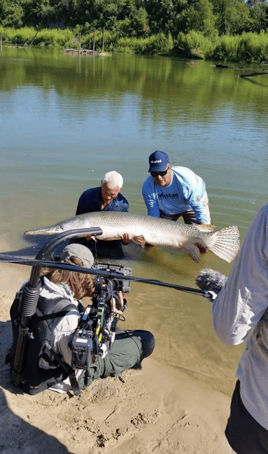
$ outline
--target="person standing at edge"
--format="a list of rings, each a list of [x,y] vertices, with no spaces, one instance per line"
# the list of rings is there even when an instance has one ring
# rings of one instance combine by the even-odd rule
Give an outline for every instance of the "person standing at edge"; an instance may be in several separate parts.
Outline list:
[[[191,170],[185,167],[173,167],[170,163],[168,155],[165,152],[157,150],[149,156],[149,171],[151,175],[143,183],[142,193],[147,209],[149,216],[158,217],[175,221],[182,216],[186,224],[210,224],[211,222],[209,207],[209,202],[206,190],[206,186],[202,178],[197,175]]]
[[[123,179],[122,175],[115,171],[110,171],[105,174],[101,182],[101,186],[90,188],[83,192],[79,199],[76,212],[76,215],[93,212],[104,211],[129,212],[129,204],[127,200],[120,192],[123,186]],[[122,239],[122,241],[118,240],[112,241],[105,241],[97,240],[97,247],[95,241],[82,238],[80,239],[76,238],[75,241],[86,246],[91,250],[95,257],[98,255],[102,257],[116,259],[120,259],[124,257],[124,254],[122,244],[129,244],[129,240],[127,237]]]
[[[247,338],[247,344],[236,371],[237,383],[232,397],[231,410],[225,433],[228,441],[233,450],[238,454],[268,454],[268,240],[267,236],[268,220],[268,204],[259,210],[248,231],[230,274],[225,284],[221,289],[213,302],[212,311],[213,324],[216,333],[220,340],[227,346],[240,344]]]

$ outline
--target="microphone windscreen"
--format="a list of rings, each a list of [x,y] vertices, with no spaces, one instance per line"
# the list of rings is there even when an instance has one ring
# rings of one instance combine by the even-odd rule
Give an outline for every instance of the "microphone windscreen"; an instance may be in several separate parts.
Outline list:
[[[216,293],[220,293],[219,292],[226,282],[228,277],[224,275],[218,271],[217,271],[210,269],[202,269],[196,279],[196,283],[201,290],[211,291]]]

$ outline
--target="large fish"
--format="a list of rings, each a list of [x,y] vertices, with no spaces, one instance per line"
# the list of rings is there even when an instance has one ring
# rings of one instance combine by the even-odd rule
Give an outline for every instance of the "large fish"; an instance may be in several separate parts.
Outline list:
[[[156,245],[176,248],[185,251],[195,262],[199,263],[200,259],[200,252],[198,245],[208,249],[221,258],[230,263],[235,257],[240,247],[240,237],[238,228],[234,226],[224,228],[218,231],[211,225],[201,225],[193,224],[189,225],[168,220],[147,216],[142,216],[129,213],[104,211],[83,214],[73,217],[46,228],[39,230],[26,231],[24,235],[47,235],[58,234],[69,230],[78,229],[84,229],[92,227],[100,227],[104,233],[96,238],[103,240],[115,240],[122,239],[126,233],[130,240],[139,244],[145,242],[151,245]]]

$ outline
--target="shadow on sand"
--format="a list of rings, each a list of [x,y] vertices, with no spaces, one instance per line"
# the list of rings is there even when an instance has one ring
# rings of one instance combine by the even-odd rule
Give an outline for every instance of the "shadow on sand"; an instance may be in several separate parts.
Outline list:
[[[75,454],[70,451],[54,437],[49,435],[33,425],[27,422],[15,414],[10,407],[7,401],[9,394],[15,394],[19,399],[19,394],[23,394],[11,382],[9,365],[5,365],[5,357],[8,350],[11,345],[11,321],[0,322],[0,410],[0,452],[4,454],[17,454],[21,453],[28,454],[45,454],[49,453],[66,454]],[[26,400],[25,405],[28,405]]]

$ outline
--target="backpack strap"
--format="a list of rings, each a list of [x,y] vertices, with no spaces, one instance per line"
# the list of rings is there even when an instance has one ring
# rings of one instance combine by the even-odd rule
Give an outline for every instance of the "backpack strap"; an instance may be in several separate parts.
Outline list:
[[[75,375],[75,372],[70,366],[63,362],[59,356],[51,347],[49,343],[47,343],[46,347],[54,357],[55,359],[58,363],[64,370],[67,374],[69,378],[71,383],[72,389],[75,395],[78,396],[81,394],[81,390],[79,386],[78,382]]]
[[[36,314],[38,322],[43,326],[48,323],[49,320],[54,320],[57,318],[62,318],[66,315],[73,310],[77,315],[81,315],[81,309],[82,305],[77,307],[74,303],[72,303],[67,299],[59,298],[51,300],[52,305],[54,306],[49,309],[46,306],[46,311],[49,310],[50,313],[45,315],[42,314],[42,308],[44,311],[44,305],[48,301],[42,298],[41,297],[40,304],[41,307],[37,309]],[[48,341],[45,341],[43,351],[44,355],[46,350],[53,356],[55,360],[54,364],[59,364],[66,373],[70,380],[73,391],[76,396],[79,396],[81,392],[75,375],[75,371],[66,363],[62,359],[53,349]],[[56,323],[53,329],[58,324]]]
[[[74,310],[80,315],[81,311],[80,308],[73,303],[69,300],[65,298],[60,297],[48,300],[40,296],[39,299],[36,314],[38,318],[38,322],[40,321],[53,319],[55,318],[62,317],[68,313],[69,311]]]

